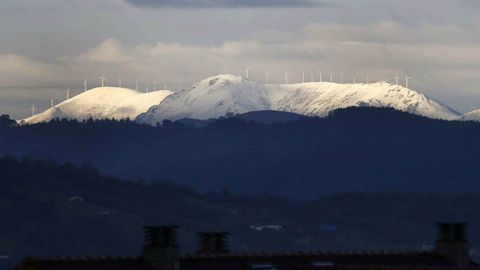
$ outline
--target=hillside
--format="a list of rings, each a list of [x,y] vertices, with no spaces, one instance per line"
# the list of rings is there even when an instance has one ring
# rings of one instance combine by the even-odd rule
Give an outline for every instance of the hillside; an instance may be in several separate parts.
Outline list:
[[[310,116],[317,116],[324,117],[331,111],[342,108],[367,106],[392,108],[403,111],[436,119],[454,120],[460,115],[452,109],[428,97],[413,90],[398,85],[394,85],[383,82],[366,84],[361,83],[355,84],[344,84],[324,82],[291,84],[286,85],[278,84],[271,84],[265,85],[233,75],[226,74],[208,78],[196,84],[189,89],[181,91],[170,96],[163,102],[151,108],[137,118],[138,122],[153,124],[167,119],[172,120],[177,120],[185,118],[202,119],[216,118],[230,114],[240,114],[253,111],[270,110],[290,112]]]
[[[125,119],[127,118],[134,119],[140,114],[146,111],[152,106],[161,103],[171,92],[167,90],[156,91],[147,93],[139,92],[130,89],[115,87],[98,87],[87,91],[62,102],[43,112],[20,121],[26,124],[32,124],[42,122],[47,122],[53,119],[59,118],[83,120],[91,118],[96,119]]]
[[[196,128],[166,120],[163,126],[156,127],[125,121],[89,121],[82,123],[71,121],[60,121],[44,124],[5,128],[0,133],[0,155],[29,156],[45,160],[50,159],[78,164],[85,160],[93,162],[102,172],[119,177],[168,180],[203,191],[218,191],[226,189],[236,193],[281,195],[293,198],[313,198],[338,192],[405,192],[409,191],[438,192],[463,192],[480,190],[480,185],[477,181],[480,151],[480,124],[473,122],[435,120],[389,109],[360,107],[336,111],[326,118],[303,118],[293,122],[280,122],[269,125],[244,121],[235,117],[209,121],[206,125]]]
[[[452,220],[470,222],[471,228],[471,244],[475,251],[480,240],[480,219],[476,214],[480,200],[480,194],[459,194],[455,195],[437,194],[339,194],[308,202],[297,202],[265,196],[257,197],[236,196],[227,192],[201,195],[193,191],[163,183],[138,183],[120,180],[99,174],[94,167],[86,163],[79,167],[25,159],[21,161],[9,158],[1,158],[0,197],[0,255],[8,255],[9,259],[0,259],[0,269],[10,269],[25,255],[61,256],[76,255],[139,255],[143,239],[142,225],[175,224],[180,226],[180,245],[182,253],[193,252],[195,248],[195,232],[209,230],[231,232],[231,249],[236,252],[246,251],[362,249],[419,249],[432,244],[435,238],[435,222]],[[267,225],[280,225],[273,229]]]

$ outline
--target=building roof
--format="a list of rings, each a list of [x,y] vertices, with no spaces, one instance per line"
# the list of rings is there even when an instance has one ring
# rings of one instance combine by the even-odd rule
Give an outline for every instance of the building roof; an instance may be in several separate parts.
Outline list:
[[[382,251],[343,251],[279,252],[220,254],[186,255],[180,258],[181,270],[203,270],[228,269],[232,270],[239,269],[276,269],[280,270],[287,269],[347,269],[377,269],[381,270],[385,269],[461,269],[452,265],[443,257],[434,251]],[[111,257],[107,256],[101,256],[95,257],[84,256],[80,257],[27,257],[15,270],[80,269],[84,270],[103,269],[123,269],[127,270],[146,269],[142,256]],[[478,264],[471,261],[468,269],[479,268]]]

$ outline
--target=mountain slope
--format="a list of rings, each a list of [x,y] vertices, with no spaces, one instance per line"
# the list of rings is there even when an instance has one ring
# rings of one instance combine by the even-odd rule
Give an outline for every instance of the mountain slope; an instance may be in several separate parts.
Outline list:
[[[165,101],[149,109],[146,113],[142,114],[136,120],[140,122],[154,124],[165,119],[176,120],[184,118],[203,119],[215,118],[230,114],[235,114],[261,110],[272,110],[289,112],[312,116],[326,116],[329,112],[340,108],[366,106],[377,107],[388,107],[432,118],[450,120],[458,118],[459,114],[448,107],[426,96],[415,91],[398,85],[394,85],[383,82],[367,84],[343,84],[323,82],[282,85],[268,84],[269,85],[259,84],[250,80],[227,74],[209,78],[198,83],[191,88],[174,94],[165,99]]]
[[[387,107],[431,118],[438,119],[452,120],[458,118],[458,113],[446,106],[424,95],[412,90],[399,85],[394,85],[384,82],[365,84],[343,84],[323,82],[321,83],[313,83],[293,84],[288,86],[285,96],[276,103],[276,110],[283,111],[293,112],[305,115],[316,116],[325,116],[330,112],[336,109],[342,108],[367,106],[372,107]]]
[[[173,120],[177,120],[185,118],[202,119],[216,118],[230,113],[234,114],[245,113],[250,111],[267,110],[271,108],[269,93],[267,89],[250,80],[246,80],[234,75],[221,75],[206,79],[196,84],[189,89],[174,94],[165,99],[165,101],[153,107],[144,114],[141,115],[136,119],[141,122],[153,124],[161,121],[165,119]]]
[[[468,121],[475,121],[480,122],[480,109],[479,109],[466,113],[459,118],[459,120]]]
[[[127,118],[134,119],[140,114],[146,111],[152,106],[160,103],[173,92],[165,90],[146,93],[138,92],[130,89],[115,87],[98,87],[78,95],[60,103],[53,107],[43,112],[20,121],[26,124],[32,124],[42,122],[47,122],[56,118],[62,118],[83,120],[88,118],[99,119],[110,118],[119,119],[123,119]]]

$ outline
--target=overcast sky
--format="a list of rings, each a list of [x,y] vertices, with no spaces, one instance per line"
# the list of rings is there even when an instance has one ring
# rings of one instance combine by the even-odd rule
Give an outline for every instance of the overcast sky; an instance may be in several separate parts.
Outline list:
[[[346,82],[352,80],[354,75],[361,81],[369,74],[371,80],[392,80],[398,73],[403,84],[405,73],[412,77],[409,86],[463,112],[480,107],[480,0],[418,0],[414,1],[380,0],[79,0],[30,0],[14,1],[0,0],[0,113],[7,113],[18,119],[29,115],[32,104],[41,109],[48,108],[51,97],[57,102],[65,98],[65,89],[70,88],[78,94],[83,87],[83,78],[87,79],[92,88],[100,83],[99,76],[104,72],[108,84],[115,85],[120,77],[124,86],[134,87],[137,77],[142,89],[156,81],[169,80],[169,85],[175,83],[176,87],[185,87],[209,76],[223,73],[227,64],[231,73],[238,73],[250,66],[253,79],[263,82],[265,71],[270,71],[271,79],[280,83],[286,70],[292,73],[292,80],[300,81],[302,71],[306,71],[308,81],[312,71],[318,81],[318,69],[325,74],[333,72],[338,81],[342,72]]]

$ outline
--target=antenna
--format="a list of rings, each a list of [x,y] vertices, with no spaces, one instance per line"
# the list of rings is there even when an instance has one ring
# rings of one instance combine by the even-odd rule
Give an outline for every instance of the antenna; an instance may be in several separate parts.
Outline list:
[[[412,78],[407,75],[405,75],[405,82],[407,90],[409,87],[409,79]]]
[[[87,90],[87,83],[88,83],[86,79],[82,80],[84,81],[84,92],[88,91]]]
[[[322,72],[320,71],[318,71],[319,75],[319,82],[322,82]]]
[[[50,100],[51,106],[52,109],[54,106],[54,100],[52,99]]]
[[[305,72],[302,72],[302,83],[305,83]]]
[[[395,84],[398,85],[398,79],[399,81],[398,75],[397,73],[395,76]]]
[[[31,108],[32,116],[36,115],[35,114],[36,109],[34,103]]]
[[[101,87],[105,87],[104,86],[105,79],[106,79],[104,74],[103,73],[100,77],[101,81]]]
[[[265,83],[268,84],[269,84],[269,77],[270,73],[269,72],[265,72]]]
[[[139,82],[137,78],[136,80],[136,91],[140,90],[139,89]]]

